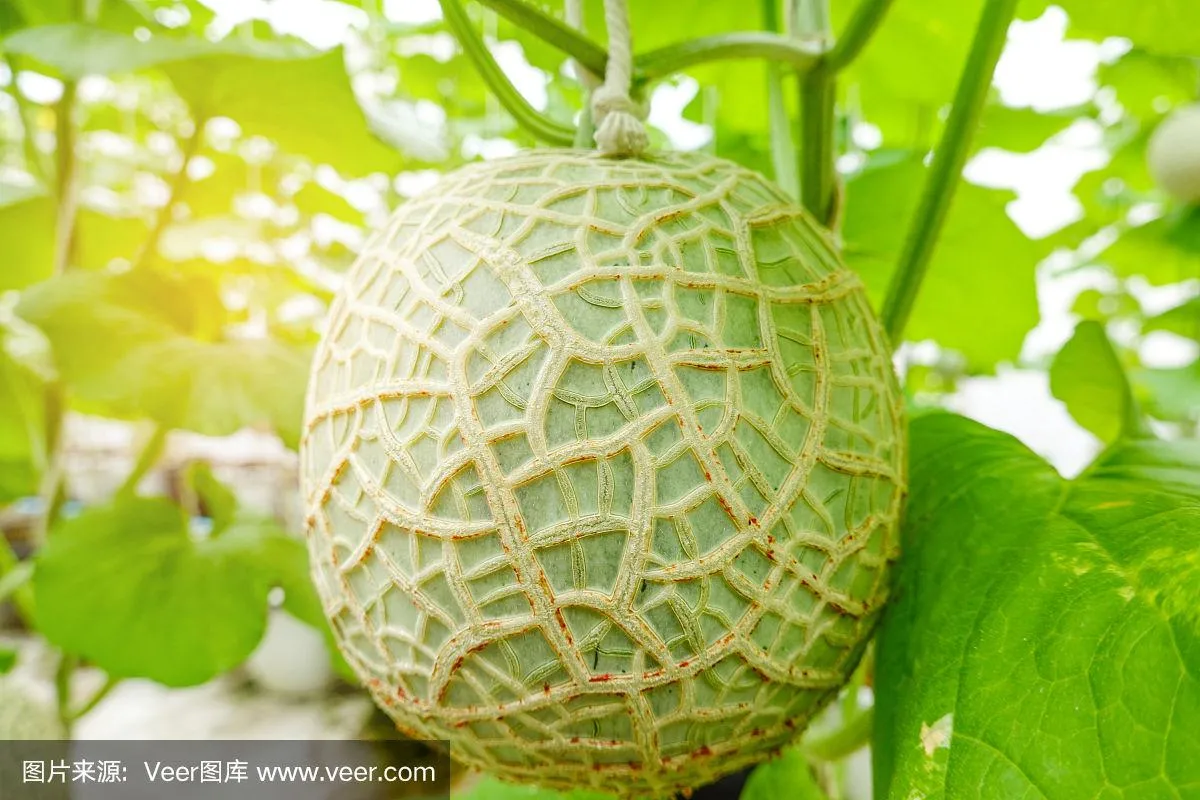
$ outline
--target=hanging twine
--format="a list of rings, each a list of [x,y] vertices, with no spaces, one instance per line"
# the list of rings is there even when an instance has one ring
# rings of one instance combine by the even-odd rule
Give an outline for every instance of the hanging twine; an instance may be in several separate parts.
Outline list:
[[[632,76],[632,44],[626,0],[604,0],[605,20],[608,33],[609,54],[603,84],[592,93],[592,113],[596,126],[595,141],[600,151],[606,155],[617,156],[638,156],[648,147],[648,137],[639,114],[641,110],[630,96]]]
[[[599,77],[585,67],[578,60],[572,60],[571,65],[573,74],[575,78],[588,93],[594,92],[601,82]],[[565,15],[567,24],[579,31],[584,32],[583,0],[566,0]]]

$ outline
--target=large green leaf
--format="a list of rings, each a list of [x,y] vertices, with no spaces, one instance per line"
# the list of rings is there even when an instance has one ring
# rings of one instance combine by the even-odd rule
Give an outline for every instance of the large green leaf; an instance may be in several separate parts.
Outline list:
[[[791,747],[777,757],[756,767],[751,773],[740,795],[739,800],[776,800],[780,798],[789,798],[789,800],[826,800],[827,796],[822,790],[814,777],[811,766],[800,751]]]
[[[19,289],[44,279],[51,274],[55,250],[55,210],[53,200],[38,191],[6,189],[0,186],[0,256],[0,292],[9,289]]]
[[[180,337],[136,349],[123,360],[119,370],[139,379],[127,387],[127,397],[132,407],[149,417],[168,425],[212,436],[225,436],[249,426],[271,429],[291,448],[297,448],[303,419],[303,402],[310,358],[305,352],[268,340],[206,342]]]
[[[1182,209],[1123,232],[1117,240],[1098,257],[1098,261],[1108,266],[1120,277],[1142,276],[1150,283],[1160,285],[1200,278],[1200,208]]]
[[[75,271],[31,287],[22,294],[16,313],[40,328],[52,342],[56,364],[64,379],[83,397],[100,402],[126,391],[125,383],[137,376],[117,374],[120,361],[137,348],[196,332],[196,322],[205,317],[204,305],[219,304],[219,299],[199,287],[157,270],[138,270],[125,273]]]
[[[1143,332],[1166,331],[1200,342],[1200,295],[1147,319],[1143,328]]]
[[[1044,8],[1052,4],[1062,7],[1069,14],[1071,34],[1098,38],[1121,37],[1132,40],[1135,45],[1151,52],[1189,56],[1200,52],[1200,6],[1192,0],[1154,0],[1150,2],[1132,2],[1128,0],[1052,0],[1038,0],[1037,7]]]
[[[216,538],[200,539],[190,535],[182,509],[163,498],[119,500],[109,505],[88,510],[57,527],[37,557],[33,581],[39,630],[55,645],[90,660],[114,677],[147,677],[173,687],[199,684],[241,663],[253,650],[265,631],[267,596],[275,581],[264,567],[264,549],[272,538],[256,530],[228,531]]]
[[[999,361],[1016,359],[1026,334],[1039,320],[1034,269],[1044,254],[1042,245],[1028,239],[1007,216],[1004,208],[1010,195],[961,182],[938,244],[906,334],[912,340],[932,339],[967,356],[972,368],[987,370]],[[848,182],[844,232],[846,260],[865,280],[877,308],[894,270],[927,170],[916,157],[886,153]]]
[[[136,270],[127,273],[77,272],[32,287],[22,297],[17,313],[42,329],[51,342],[59,372],[76,397],[92,410],[118,417],[147,417],[167,426],[215,436],[228,435],[250,425],[272,429],[292,448],[298,443],[309,357],[305,351],[269,340],[210,341],[214,316],[222,312],[212,284],[198,277],[186,278],[152,270]]]
[[[332,165],[350,174],[397,171],[401,162],[399,154],[376,137],[351,87],[341,48],[321,53],[294,41],[263,41],[232,38],[214,42],[198,37],[154,36],[143,42],[132,36],[81,23],[66,23],[25,29],[5,39],[6,50],[30,57],[61,77],[77,79],[90,74],[121,74],[155,67],[164,69],[198,116],[226,116],[238,122],[246,135],[261,135],[275,141],[283,150]]]
[[[45,458],[44,449],[44,412],[42,383],[35,375],[12,359],[4,349],[4,331],[0,328],[0,507],[15,499],[36,494]]]
[[[1070,109],[1052,113],[1042,113],[1029,108],[1013,108],[994,101],[985,108],[978,130],[972,140],[972,145],[976,150],[992,147],[1020,153],[1030,152],[1044,145],[1049,138],[1063,131],[1080,116],[1084,109]]]
[[[937,412],[912,421],[911,491],[903,537],[905,552],[877,643],[875,772],[878,798],[1123,798],[1196,797],[1200,781],[1200,557],[1200,446],[1196,442],[1123,444],[1111,449],[1079,478],[1069,482],[1013,438],[957,416]]]
[[[1134,371],[1131,377],[1142,403],[1152,415],[1164,420],[1194,423],[1200,419],[1200,360],[1183,366],[1167,368],[1146,368]]]
[[[1049,376],[1050,390],[1054,397],[1064,402],[1073,418],[1105,443],[1114,442],[1137,413],[1129,383],[1121,363],[1101,323],[1085,319],[1079,323],[1072,337],[1057,354],[1051,366]]]
[[[300,58],[291,53],[280,59],[273,51],[253,56],[225,54],[174,62],[163,67],[196,114],[225,116],[237,121],[245,135],[261,135],[274,141],[286,152],[302,155],[321,163],[326,163],[349,175],[361,175],[374,172],[395,173],[403,165],[400,154],[377,138],[349,83],[341,47],[319,55]]]
[[[845,73],[843,83],[853,94],[867,120],[881,127],[885,144],[896,146],[923,146],[929,143],[939,109],[950,102],[970,44],[970,32],[977,26],[983,4],[980,0],[907,0],[891,4],[884,23],[860,57]],[[833,2],[831,6],[835,30],[841,30],[858,2]]]
[[[40,26],[67,23],[77,16],[79,8],[77,0],[7,0],[0,3],[0,22],[5,24],[0,30],[2,34],[29,26]],[[132,31],[135,27],[153,25],[153,17],[143,12],[139,3],[126,0],[108,0],[99,4],[98,26],[119,31]]]
[[[68,22],[27,28],[4,39],[4,47],[8,52],[29,57],[43,70],[65,79],[78,80],[88,75],[110,75],[135,71],[154,66],[220,51],[223,46],[200,38],[153,37],[144,41],[131,35],[84,23]]]
[[[1186,57],[1167,57],[1135,49],[1114,62],[1101,64],[1097,73],[1098,80],[1115,91],[1117,99],[1127,112],[1139,118],[1152,118],[1162,114],[1167,109],[1193,100],[1200,69],[1193,59]]]
[[[506,783],[487,775],[463,794],[455,793],[455,800],[613,800],[613,795],[580,789],[569,792],[562,792],[531,786]]]

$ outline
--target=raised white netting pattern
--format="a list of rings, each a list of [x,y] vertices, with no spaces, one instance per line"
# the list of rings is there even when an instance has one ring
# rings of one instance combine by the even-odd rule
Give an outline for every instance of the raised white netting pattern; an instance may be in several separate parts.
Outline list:
[[[751,763],[791,740],[840,685],[857,662],[886,592],[886,566],[894,556],[905,456],[901,401],[886,345],[857,278],[841,266],[825,234],[763,178],[730,162],[692,153],[620,161],[585,152],[543,151],[463,168],[402,208],[365,250],[334,305],[314,366],[302,460],[315,578],[345,655],[402,729],[427,738],[450,739],[457,759],[505,777],[560,787],[593,785],[646,797],[695,786]]]

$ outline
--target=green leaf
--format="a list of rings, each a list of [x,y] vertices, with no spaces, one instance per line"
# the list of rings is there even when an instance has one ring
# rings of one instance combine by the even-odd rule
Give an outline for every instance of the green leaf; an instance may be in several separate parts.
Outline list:
[[[13,647],[5,645],[0,645],[0,675],[8,674],[15,666],[19,655],[18,651]]]
[[[972,141],[973,149],[978,150],[993,147],[1020,153],[1032,152],[1045,144],[1048,139],[1064,130],[1081,116],[1082,109],[1068,109],[1051,113],[1041,113],[1030,108],[1013,108],[994,101],[985,108],[979,128]]]
[[[291,447],[298,445],[309,359],[307,351],[269,340],[208,341],[198,337],[210,330],[220,305],[213,286],[204,280],[146,269],[120,273],[77,272],[34,286],[23,295],[17,310],[20,315],[42,329],[51,341],[60,374],[80,401],[110,416],[152,419],[169,428],[179,428],[221,437],[252,426],[271,428]]]
[[[135,380],[137,375],[121,375],[118,370],[122,359],[138,348],[191,333],[204,305],[220,302],[214,293],[205,294],[168,273],[155,270],[140,270],[122,273],[76,271],[38,284],[22,293],[16,314],[42,329],[53,346],[56,364],[63,378],[85,399],[101,403],[128,392],[126,381]]]
[[[783,751],[781,755],[755,768],[751,773],[740,795],[740,800],[776,800],[780,798],[794,798],[794,800],[825,800],[827,796],[816,781],[811,768],[804,756],[796,749],[792,748]]]
[[[128,408],[168,426],[185,429],[211,436],[227,436],[249,426],[274,430],[289,448],[297,448],[303,419],[303,403],[310,359],[306,352],[267,339],[208,343],[181,337],[138,348],[121,361],[118,370],[131,379],[122,395]]]
[[[261,135],[276,142],[282,150],[328,164],[346,174],[355,176],[376,172],[393,174],[402,167],[401,155],[376,137],[351,88],[341,47],[315,56],[297,57],[294,52],[277,53],[272,51],[254,55],[223,54],[173,62],[163,67],[196,115],[218,115],[231,118],[241,126],[244,135]]]
[[[16,499],[37,494],[41,473],[45,466],[44,438],[44,398],[42,382],[32,373],[14,361],[3,349],[3,331],[0,329],[0,507]]]
[[[877,641],[875,774],[877,798],[889,800],[919,796],[997,798],[1184,797],[1200,783],[1200,631],[1200,443],[1126,442],[1111,449],[1079,478],[1068,482],[1014,438],[952,414],[940,413],[919,417],[911,424],[911,490],[894,593]]]
[[[144,41],[128,34],[78,22],[68,22],[27,28],[6,38],[3,43],[7,51],[32,58],[45,71],[67,80],[78,80],[88,75],[110,75],[131,72],[225,49],[222,45],[199,38],[179,38],[156,36]]]
[[[983,7],[981,0],[907,0],[892,4],[880,29],[859,58],[844,74],[842,84],[861,105],[864,117],[881,128],[886,146],[922,147],[930,143],[937,120],[937,112],[951,101],[957,79],[965,61],[971,37],[964,32],[975,30]],[[832,2],[831,7],[835,31],[841,30],[858,3]]]
[[[580,789],[567,792],[560,792],[535,786],[511,784],[503,782],[490,776],[485,776],[468,791],[460,794],[455,792],[455,800],[613,800],[613,795]]]
[[[1194,422],[1200,418],[1200,360],[1187,365],[1171,368],[1146,368],[1135,371],[1131,377],[1141,400],[1151,415],[1163,420],[1185,422]]]
[[[264,635],[270,578],[261,567],[264,536],[230,535],[198,540],[191,535],[181,509],[165,499],[130,498],[89,510],[58,525],[37,557],[33,582],[39,630],[55,645],[91,661],[114,677],[145,677],[173,687],[200,684],[244,661]]]
[[[6,571],[0,574],[0,602],[6,601],[21,590],[28,583],[32,576],[33,570],[32,562],[26,560],[17,562]],[[6,552],[5,559],[11,557]]]
[[[1112,87],[1120,104],[1131,114],[1139,118],[1153,118],[1162,114],[1171,107],[1192,101],[1195,96],[1195,88],[1200,77],[1200,69],[1193,59],[1185,57],[1165,57],[1135,49],[1114,62],[1101,64],[1096,76],[1102,85]]]
[[[55,209],[53,201],[39,191],[17,190],[0,185],[0,242],[4,243],[0,255],[0,292],[10,289],[20,289],[42,280],[51,274],[55,252]]]
[[[213,474],[211,467],[207,462],[197,461],[189,465],[187,472],[188,481],[200,502],[203,513],[213,521],[212,534],[218,535],[229,527],[234,521],[238,508],[238,502],[234,493]]]
[[[1027,239],[1004,212],[1009,195],[961,182],[938,244],[906,335],[911,340],[933,339],[943,346],[963,352],[974,370],[988,370],[1002,360],[1016,360],[1026,335],[1039,321],[1034,268],[1045,254],[1041,244]],[[902,153],[884,153],[846,184],[845,255],[849,264],[864,280],[877,308],[893,272],[927,171],[918,158]]]
[[[76,246],[75,261],[82,268],[104,268],[119,259],[132,263],[149,235],[149,228],[144,220],[137,216],[116,216],[88,208],[80,208],[76,224]]]
[[[324,214],[353,225],[363,226],[363,213],[353,206],[342,196],[325,188],[314,181],[309,181],[291,198],[301,212],[309,215]]]
[[[1163,285],[1200,277],[1200,207],[1178,211],[1125,231],[1111,246],[1101,253],[1097,260],[1108,266],[1120,277],[1142,276],[1153,285]]]
[[[335,673],[348,683],[357,684],[360,680],[341,654],[311,576],[308,551],[304,542],[298,538],[284,535],[280,530],[280,535],[272,537],[262,551],[263,568],[271,578],[274,585],[282,589],[284,594],[282,608],[298,620],[312,627],[321,633],[329,653],[331,666]],[[274,527],[273,522],[260,523]]]
[[[401,78],[398,88],[411,100],[427,100],[449,106],[446,110],[450,116],[462,116],[483,113],[486,109],[489,91],[479,74],[460,53],[445,61],[440,61],[425,52],[397,59],[397,65]],[[557,53],[558,64],[562,64],[562,53]]]
[[[1191,56],[1200,51],[1200,7],[1192,0],[1155,0],[1151,2],[1130,2],[1126,0],[1054,0],[1053,4],[1061,7],[1069,14],[1071,35],[1099,38],[1114,36],[1131,39],[1136,46],[1155,53]],[[1052,3],[1039,1],[1038,6],[1044,8]]]
[[[1108,338],[1103,325],[1098,322],[1086,320],[1078,324],[1072,337],[1056,355],[1049,372],[1050,389],[1053,396],[1065,403],[1069,412],[1078,423],[1106,443],[1114,442],[1123,432],[1131,433],[1137,413],[1129,383],[1117,354]]]
[[[1132,317],[1141,317],[1141,306],[1137,299],[1124,289],[1108,292],[1102,292],[1096,289],[1086,289],[1077,295],[1070,312],[1087,320],[1106,321],[1113,318]]]
[[[1143,327],[1143,332],[1166,331],[1200,342],[1200,295],[1147,319]]]
[[[200,179],[188,181],[181,198],[191,212],[189,221],[193,223],[230,214],[238,195],[248,192],[251,185],[251,167],[245,159],[235,154],[205,149],[199,154],[213,163],[214,169],[212,174]]]
[[[5,27],[0,27],[0,32],[13,31],[26,26],[39,26],[70,22],[78,13],[77,0],[8,0],[0,4],[0,22],[6,23]],[[128,0],[110,0],[99,4],[99,15],[98,24],[108,29],[119,31],[131,31],[136,27],[152,24],[153,18],[142,11],[137,4]]]
[[[164,69],[197,116],[226,116],[238,122],[246,135],[262,135],[276,142],[286,151],[332,165],[349,174],[398,171],[401,156],[373,135],[367,117],[352,91],[341,47],[321,54],[297,41],[225,39],[216,43],[199,37],[155,36],[143,42],[128,35],[76,22],[25,29],[4,40],[8,50],[34,59],[61,77],[75,79],[91,74],[112,75],[154,67]]]

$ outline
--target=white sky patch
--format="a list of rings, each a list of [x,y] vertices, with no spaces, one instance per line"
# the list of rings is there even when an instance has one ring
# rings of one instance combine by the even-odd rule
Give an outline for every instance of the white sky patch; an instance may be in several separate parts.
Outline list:
[[[1200,343],[1167,331],[1153,331],[1145,336],[1139,345],[1139,357],[1145,366],[1153,368],[1173,368],[1186,366],[1200,357]]]
[[[467,158],[481,157],[486,160],[494,159],[512,155],[519,151],[519,147],[510,140],[502,138],[487,138],[471,134],[464,137],[462,145],[462,153]]]
[[[418,54],[425,54],[442,63],[449,61],[457,50],[457,44],[453,36],[447,32],[440,33],[415,35],[400,38],[395,44],[395,52],[402,56],[410,56]]]
[[[1067,411],[1065,405],[1050,395],[1048,374],[1040,370],[1018,370],[1002,366],[998,367],[996,376],[968,378],[959,381],[957,393],[947,398],[947,407],[991,427],[1011,434],[1047,460],[1065,477],[1074,477],[1100,452],[1101,444],[1097,438],[1077,424]]]
[[[425,191],[435,185],[440,178],[441,174],[438,170],[422,170],[401,173],[395,177],[394,184],[396,191],[403,196],[411,198]]]
[[[1072,188],[1085,173],[1102,168],[1110,157],[1102,145],[1102,131],[1094,121],[1078,120],[1032,153],[1015,153],[988,147],[973,158],[964,171],[968,180],[988,187],[1012,189],[1019,196],[1008,208],[1009,215],[1028,237],[1041,238],[1079,219],[1083,212],[1082,206],[1072,193]]]
[[[1118,288],[1118,281],[1107,270],[1097,267],[1070,271],[1051,277],[1048,262],[1038,274],[1038,294],[1040,321],[1025,340],[1022,352],[1022,361],[1037,362],[1054,355],[1071,336],[1078,320],[1071,310],[1078,295],[1088,289],[1095,289],[1111,293]]]
[[[23,71],[17,74],[17,87],[21,94],[34,103],[45,105],[53,104],[61,98],[63,90],[62,82],[57,79],[36,73]]]
[[[298,36],[320,49],[327,49],[344,43],[351,28],[361,28],[367,24],[367,17],[364,11],[347,4],[328,0],[227,0],[201,0],[217,14],[212,24],[214,36],[224,36],[234,27],[247,21],[258,19],[266,20],[280,34]]]
[[[440,18],[440,8],[437,0],[384,0],[382,11],[385,17],[393,22],[416,25],[433,21]]]
[[[532,106],[540,110],[545,110],[548,100],[546,87],[548,79],[545,73],[529,64],[519,43],[512,41],[490,42],[489,47],[496,61],[518,90]]]
[[[673,147],[680,150],[695,150],[709,143],[712,138],[712,129],[708,126],[683,119],[683,111],[694,98],[699,90],[699,83],[691,77],[684,77],[674,82],[665,82],[656,87],[652,95],[648,122],[666,133]]]
[[[1067,14],[1060,8],[1052,5],[1039,19],[1028,22],[1015,21],[1009,29],[1006,48],[997,66],[994,82],[1004,103],[1011,106],[1028,107],[1043,111],[1080,104],[1090,99],[1096,90],[1095,71],[1105,53],[1100,44],[1079,40],[1066,40]]]

